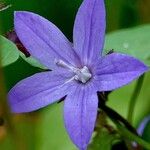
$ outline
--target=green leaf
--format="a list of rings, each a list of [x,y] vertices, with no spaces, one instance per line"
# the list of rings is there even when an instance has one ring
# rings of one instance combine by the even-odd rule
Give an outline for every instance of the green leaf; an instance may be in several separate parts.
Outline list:
[[[63,107],[62,103],[57,104],[51,105],[42,111],[41,112],[41,116],[39,120],[39,123],[37,123],[37,129],[36,150],[48,150],[46,149],[55,150],[77,150],[74,145],[71,141],[64,126],[63,115]]]
[[[118,140],[118,136],[117,138],[116,134],[109,133],[105,128],[102,128],[98,130],[95,136],[92,141],[92,142],[89,146],[88,150],[111,150],[112,145],[114,141]]]
[[[16,46],[10,41],[9,40],[2,36],[0,36],[0,48],[1,62],[3,67],[15,62],[19,57],[19,52]]]
[[[33,67],[26,62],[20,57],[19,58],[15,63],[14,63],[10,65],[3,68],[5,78],[5,82],[7,90],[8,91],[18,82],[21,80],[26,78],[40,71],[39,68],[37,68]]]
[[[107,50],[107,52],[112,49],[115,51],[123,53],[128,54],[135,57],[139,59],[148,65],[150,65],[150,41],[149,43],[150,35],[150,25],[142,25],[144,26],[140,26],[133,28],[120,30],[107,34],[106,38],[105,47],[105,53]]]
[[[43,69],[48,69],[42,65],[39,61],[35,59],[31,56],[30,57],[26,57],[21,51],[20,54],[20,55],[22,58],[24,60],[32,66],[35,67]]]
[[[148,150],[150,150],[150,143],[149,143],[145,141],[140,137],[132,133],[124,127],[117,122],[115,121],[113,122],[117,125],[119,132],[120,130],[121,135],[130,140],[131,141],[136,142]]]
[[[13,1],[11,0],[7,0],[8,5],[9,4],[13,4],[11,5],[14,6],[9,9],[0,13],[0,17],[3,22],[3,33],[7,32],[8,30],[12,29],[13,19],[13,15],[14,11],[23,10],[27,10],[38,14],[46,18],[58,26],[67,37],[71,37],[69,38],[72,39],[72,29],[74,21],[74,18],[80,4],[81,4],[82,0],[77,0],[73,1],[67,0],[59,0],[59,3],[56,2],[56,0],[42,0],[44,1],[31,0],[30,3],[26,3],[26,1],[22,0],[23,1],[17,0]]]

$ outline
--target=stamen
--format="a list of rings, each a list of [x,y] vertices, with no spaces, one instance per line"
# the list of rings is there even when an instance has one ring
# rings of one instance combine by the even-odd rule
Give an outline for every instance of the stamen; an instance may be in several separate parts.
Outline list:
[[[76,79],[75,78],[76,75],[74,76],[65,82],[65,84],[70,82]]]
[[[59,66],[70,69],[70,70],[74,72],[75,74],[72,78],[65,82],[65,84],[74,80],[78,81],[82,81],[80,82],[85,83],[91,79],[92,75],[87,67],[85,65],[84,67],[80,69],[72,66],[64,62],[65,61],[55,59],[55,63]]]
[[[59,59],[60,60],[55,59],[55,63],[59,66],[64,67],[62,68],[67,68],[73,70],[75,68],[73,66],[69,65],[63,61]]]

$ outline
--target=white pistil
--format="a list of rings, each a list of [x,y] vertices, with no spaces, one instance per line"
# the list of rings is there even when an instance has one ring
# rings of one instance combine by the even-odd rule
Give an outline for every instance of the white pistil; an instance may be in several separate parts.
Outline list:
[[[72,66],[68,64],[61,60],[55,60],[55,63],[59,66],[70,69],[72,71],[75,73],[75,76],[74,76],[65,83],[67,83],[73,80],[75,80],[79,81],[83,83],[85,83],[89,81],[91,79],[92,75],[87,67],[85,65],[84,67],[80,69]]]

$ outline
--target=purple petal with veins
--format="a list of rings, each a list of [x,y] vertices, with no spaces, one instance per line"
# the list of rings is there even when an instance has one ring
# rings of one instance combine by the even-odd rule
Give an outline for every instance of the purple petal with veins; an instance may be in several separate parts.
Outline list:
[[[48,68],[54,70],[51,72],[45,72],[33,75],[33,76],[21,81],[15,86],[11,90],[8,95],[10,105],[12,112],[28,112],[39,109],[54,102],[59,100],[65,96],[64,111],[64,120],[66,129],[71,139],[80,150],[86,150],[89,142],[91,138],[94,127],[97,114],[97,105],[98,101],[97,94],[98,91],[110,91],[130,83],[132,81],[148,70],[148,67],[138,60],[130,56],[117,53],[113,53],[104,57],[101,55],[103,50],[105,31],[105,11],[104,0],[84,0],[77,14],[74,27],[73,36],[74,41],[73,46],[64,35],[53,23],[34,13],[23,11],[15,12],[15,18],[14,20],[15,30],[20,40],[32,56],[38,60]]]

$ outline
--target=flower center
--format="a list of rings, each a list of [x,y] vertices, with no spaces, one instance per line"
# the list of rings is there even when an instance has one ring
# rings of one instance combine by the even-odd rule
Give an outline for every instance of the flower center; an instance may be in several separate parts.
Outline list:
[[[56,65],[66,68],[67,68],[76,74],[67,82],[74,80],[79,81],[83,83],[85,83],[89,81],[91,79],[92,75],[87,67],[85,66],[82,68],[81,69],[79,68],[74,67],[68,64],[61,60],[55,60]]]

